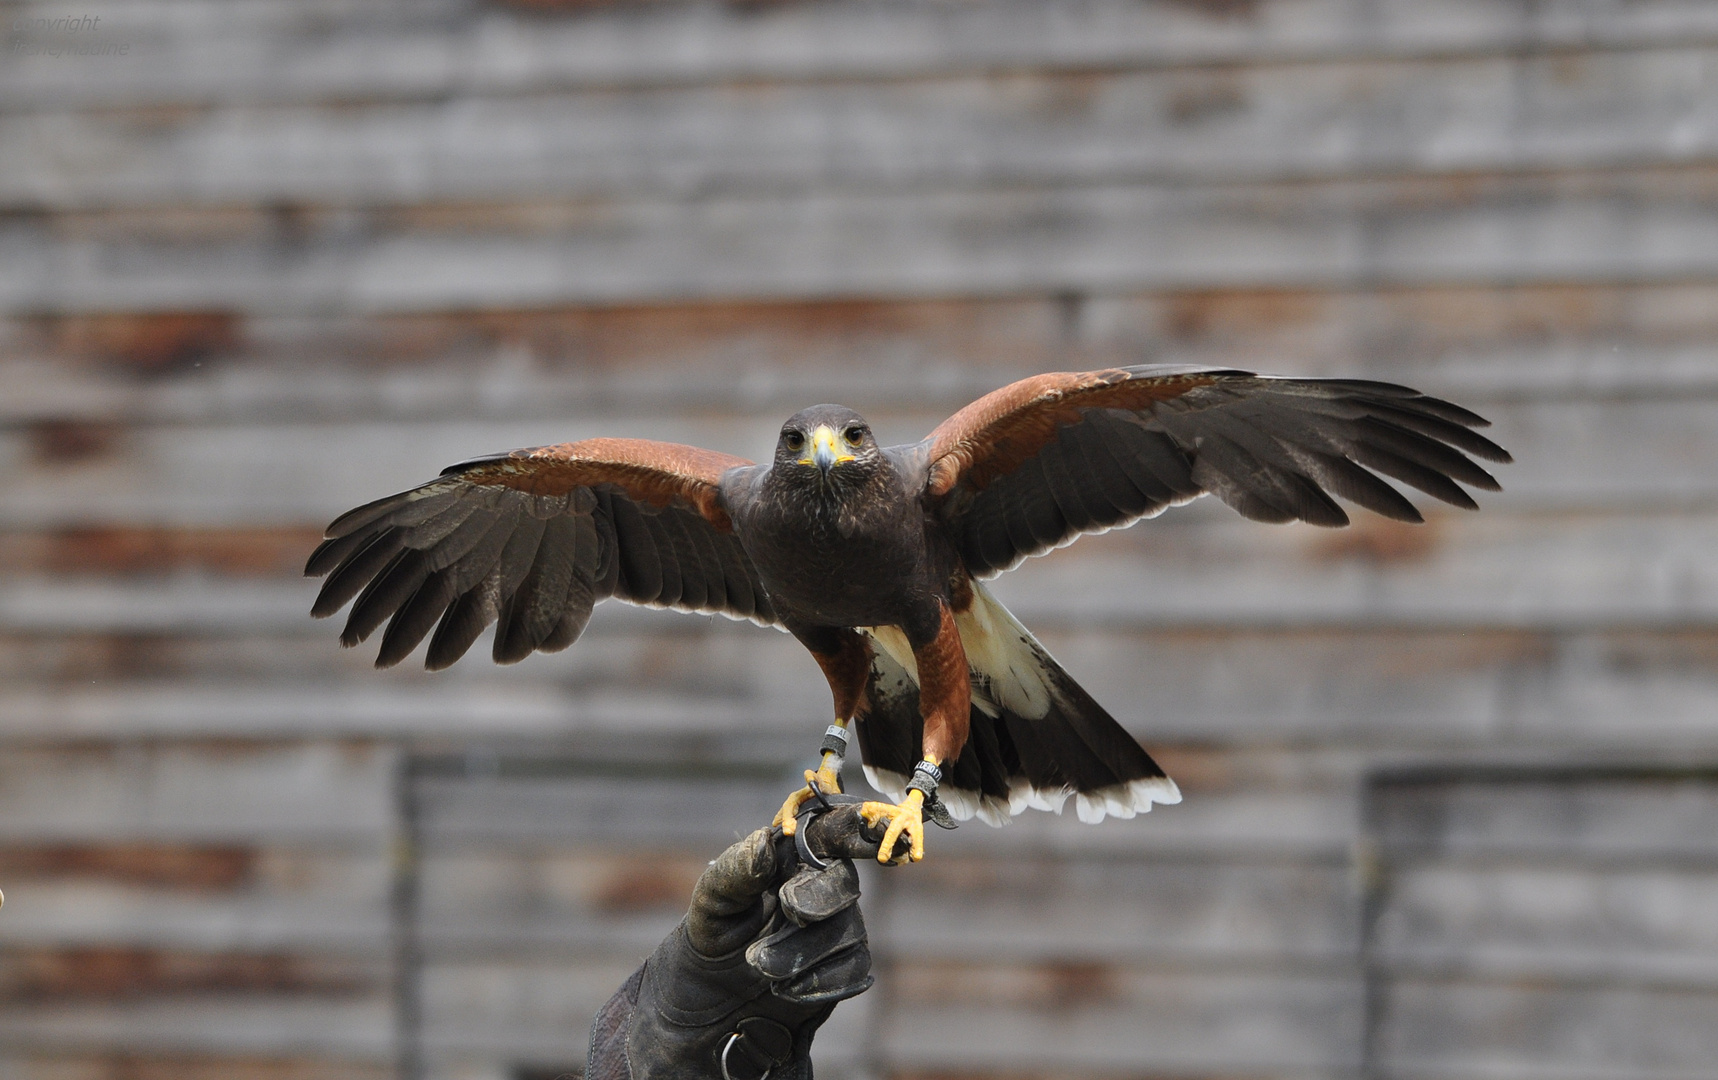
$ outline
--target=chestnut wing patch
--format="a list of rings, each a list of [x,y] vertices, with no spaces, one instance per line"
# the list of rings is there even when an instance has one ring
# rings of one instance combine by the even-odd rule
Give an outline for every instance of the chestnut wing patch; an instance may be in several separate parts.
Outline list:
[[[1421,513],[1385,476],[1459,507],[1477,507],[1462,485],[1499,491],[1498,482],[1472,459],[1509,462],[1508,453],[1475,430],[1488,422],[1466,409],[1395,384],[1358,380],[1273,378],[1236,370],[1144,365],[1082,373],[1054,373],[1023,380],[986,396],[950,418],[923,443],[930,464],[926,492],[972,574],[990,576],[1090,532],[1122,526],[1210,492],[1252,520],[1342,526],[1350,521],[1337,497],[1398,520],[1421,522]]]

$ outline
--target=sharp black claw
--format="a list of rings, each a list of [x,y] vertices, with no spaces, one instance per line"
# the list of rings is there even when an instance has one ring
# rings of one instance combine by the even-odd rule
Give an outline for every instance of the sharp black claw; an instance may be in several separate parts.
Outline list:
[[[815,779],[808,781],[808,786],[813,796],[819,803],[822,811],[828,811],[832,805]]]

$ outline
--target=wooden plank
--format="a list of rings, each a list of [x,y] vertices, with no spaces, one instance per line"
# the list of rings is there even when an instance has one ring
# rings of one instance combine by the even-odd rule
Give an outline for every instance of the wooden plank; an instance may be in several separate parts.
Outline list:
[[[367,107],[220,107],[168,115],[52,110],[0,116],[0,205],[54,209],[291,203],[332,205],[588,198],[926,186],[1210,181],[1392,173],[1437,174],[1709,161],[1718,149],[1718,130],[1702,122],[1699,90],[1718,58],[1712,50],[1676,49],[1410,62],[1270,65],[1218,71],[1008,76],[765,87],[746,85],[385,104]],[[76,152],[43,153],[47,144]]]
[[[1270,963],[1344,966],[1352,963],[1359,929],[1360,895],[1351,869],[1326,863],[1256,863],[1177,860],[1158,855],[1145,862],[1106,858],[962,857],[940,852],[910,873],[887,874],[884,896],[867,922],[876,948],[894,961],[983,957],[992,961],[1104,964],[1123,961],[1221,970]],[[1132,828],[1154,828],[1160,823],[1154,818]]]
[[[301,1000],[263,997],[250,999],[214,996],[188,999],[57,1006],[10,1007],[0,1015],[0,1038],[13,1054],[55,1055],[125,1052],[147,1057],[194,1055],[348,1059],[358,1064],[386,1062],[391,1049],[391,1009],[385,996],[370,995],[341,1000]]]
[[[1391,985],[1381,1016],[1379,1064],[1393,1076],[1467,1078],[1506,1074],[1575,1080],[1604,1077],[1632,1080],[1655,1078],[1706,1078],[1718,1075],[1711,1062],[1718,1037],[1711,1022],[1718,994],[1635,987],[1594,989],[1526,984],[1493,985],[1451,981],[1412,981]]]
[[[239,997],[273,995],[306,998],[347,998],[375,993],[388,985],[386,965],[380,958],[307,954],[303,952],[220,952],[113,945],[55,943],[37,949],[10,943],[0,954],[0,998],[10,1006],[71,1006],[147,999],[160,1001],[219,993]]]
[[[387,952],[388,917],[386,881],[367,896],[345,896],[332,889],[301,889],[263,896],[185,896],[85,883],[46,883],[11,874],[4,879],[7,896],[7,941],[21,948],[120,946],[142,950],[184,950],[271,953],[296,950],[347,955]],[[387,875],[379,854],[367,858],[350,876],[384,880]]]
[[[1536,776],[1447,780],[1405,778],[1381,787],[1374,810],[1375,827],[1385,851],[1406,859],[1474,855],[1581,860],[1591,866],[1607,861],[1635,862],[1692,859],[1705,867],[1718,851],[1718,783],[1709,773],[1606,777],[1550,773]]]
[[[99,1053],[25,1054],[8,1051],[0,1054],[0,1072],[14,1080],[155,1080],[228,1080],[236,1075],[258,1080],[390,1080],[396,1075],[391,1064],[302,1056],[291,1058],[197,1054],[103,1054]]]
[[[446,94],[449,90],[535,91],[560,87],[771,79],[898,77],[969,70],[1035,68],[1078,69],[1363,55],[1418,55],[1592,46],[1633,47],[1718,38],[1718,21],[1700,0],[1678,0],[1477,4],[1467,0],[1399,0],[1361,5],[1352,0],[1268,0],[1238,8],[1098,0],[1061,0],[1055,3],[784,5],[765,11],[694,7],[634,10],[630,5],[554,18],[459,0],[412,5],[342,0],[296,3],[274,0],[228,5],[202,0],[133,4],[111,1],[86,6],[101,21],[90,43],[130,46],[123,55],[75,56],[19,55],[0,80],[0,98],[21,105],[53,101],[127,105],[231,100],[260,101]],[[66,35],[13,32],[34,47],[72,44]],[[17,17],[52,17],[64,11],[45,3],[14,6]]]
[[[1693,867],[1619,870],[1589,865],[1522,865],[1522,859],[1511,865],[1454,861],[1410,865],[1392,874],[1386,904],[1374,929],[1374,959],[1397,977],[1459,977],[1474,981],[1516,982],[1528,979],[1589,984],[1677,986],[1718,991],[1718,873]]]
[[[236,845],[122,843],[118,844],[47,844],[0,848],[0,871],[9,881],[30,880],[40,887],[76,883],[82,885],[96,884],[123,889],[161,890],[199,895],[229,892],[255,885],[264,854],[258,848]]]
[[[1155,357],[1294,374],[1332,376],[1367,375],[1457,397],[1540,399],[1572,394],[1613,395],[1652,394],[1656,387],[1703,385],[1695,369],[1709,369],[1711,303],[1702,284],[1673,285],[1500,285],[1481,287],[1426,287],[1324,292],[1312,289],[1195,291],[1091,296],[1077,305],[1071,337],[1103,355]]]
[[[1122,965],[1011,966],[978,964],[908,964],[900,970],[892,1004],[879,1029],[887,1058],[925,1070],[996,1070],[1073,1069],[1083,1072],[1137,1070],[1143,1061],[1160,1074],[1274,1076],[1345,1071],[1358,1066],[1362,1008],[1359,980],[1259,972],[1237,975],[1144,971]]]
[[[275,317],[243,318],[192,313],[0,320],[0,415],[15,418],[206,422],[226,414],[255,421],[290,417],[335,419],[423,416],[562,417],[592,411],[721,407],[738,413],[778,401],[790,413],[808,401],[831,396],[899,404],[924,398],[970,400],[1015,376],[1064,365],[1066,307],[1046,297],[1001,301],[774,303],[451,313],[377,318]]]
[[[635,410],[791,413],[810,401],[831,399],[875,409],[953,409],[1011,380],[1046,370],[1076,370],[1142,361],[1200,363],[1308,376],[1377,377],[1460,399],[1709,394],[1718,389],[1712,337],[1718,333],[1718,286],[1695,284],[1624,286],[1614,284],[1332,291],[1313,289],[1183,291],[941,301],[701,304],[450,313],[380,317],[246,317],[206,312],[0,319],[0,416],[13,423],[267,423],[287,419],[335,421],[563,418]]]
[[[134,745],[52,750],[9,749],[0,759],[0,838],[10,844],[87,843],[98,840],[223,843],[292,840],[375,851],[392,828],[390,782],[393,754],[374,746],[307,743],[281,746]]]
[[[0,533],[0,572],[12,574],[132,575],[169,573],[192,570],[235,576],[284,577],[301,571],[307,552],[313,550],[323,534],[317,529],[171,529],[119,526],[34,532]]]
[[[1526,634],[1495,632],[1406,633],[1362,630],[1279,633],[1172,632],[1134,636],[1113,630],[1057,629],[1042,634],[1047,646],[1090,692],[1151,745],[1199,740],[1308,739],[1339,745],[1388,745],[1454,753],[1459,746],[1574,754],[1581,758],[1674,759],[1708,743],[1711,695],[1718,690],[1718,672],[1701,634]]]
[[[429,851],[516,845],[578,846],[586,849],[614,846],[693,854],[718,850],[767,823],[791,786],[790,769],[726,768],[649,772],[584,765],[565,776],[426,779],[418,783],[416,796],[422,839]]]
[[[40,948],[50,942],[250,952],[266,952],[315,941],[334,951],[375,951],[383,946],[391,876],[378,852],[229,844],[61,842],[0,847],[0,873],[11,892],[7,942]]]
[[[430,963],[421,972],[424,1015],[423,1045],[427,1055],[482,1052],[489,1056],[521,1060],[582,1061],[594,1015],[636,968],[643,956],[572,961],[560,957],[545,962],[482,960]]]
[[[245,310],[369,312],[727,298],[925,297],[1070,290],[1569,281],[1671,281],[1710,276],[1718,266],[1718,216],[1712,213],[1715,172],[1693,169],[1274,185],[1124,185],[798,196],[417,207],[407,211],[229,210],[12,216],[0,226],[0,312]]]
[[[483,849],[437,850],[423,859],[420,879],[420,942],[425,954],[437,960],[524,957],[536,963],[558,956],[638,959],[648,954],[684,915],[696,881],[720,846],[720,839],[700,847],[697,835],[688,839],[689,854],[678,856],[660,850],[637,854],[583,839],[575,829],[567,838],[567,849],[544,849],[539,842],[525,848],[500,841]]]
[[[1317,533],[1311,527],[1259,532],[1227,519],[1171,537],[1172,529],[1139,530],[1086,540],[1079,555],[1059,551],[1028,571],[999,578],[993,592],[1029,625],[1045,627],[1082,620],[1128,625],[1390,625],[1589,629],[1601,626],[1694,626],[1707,620],[1701,557],[1690,558],[1681,545],[1699,533],[1695,517],[1548,515],[1528,521],[1481,513],[1407,538],[1411,554],[1397,562],[1387,556],[1368,565],[1345,559],[1321,565],[1317,554],[1354,542],[1355,533]],[[1650,520],[1672,528],[1652,535],[1637,527]],[[1382,526],[1375,535],[1401,535]]]
[[[648,687],[570,696],[565,690],[537,683],[402,690],[382,684],[291,690],[280,686],[207,691],[128,687],[70,695],[28,694],[7,697],[5,729],[15,739],[121,738],[144,731],[167,738],[212,738],[233,734],[254,738],[275,738],[491,734],[512,737],[552,737],[591,731],[728,734],[773,731],[816,733],[827,720],[808,721],[828,711],[827,690],[815,694],[816,668],[806,668],[792,700],[770,704],[759,717],[751,694],[712,700],[707,694],[651,692]]]

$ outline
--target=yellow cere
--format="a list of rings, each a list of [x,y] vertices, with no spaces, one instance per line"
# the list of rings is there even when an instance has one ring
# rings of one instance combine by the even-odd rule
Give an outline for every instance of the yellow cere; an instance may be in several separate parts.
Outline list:
[[[811,453],[799,460],[799,464],[806,465],[812,464],[820,457],[838,464],[855,460],[855,455],[841,452],[841,444],[837,433],[829,425],[819,425],[812,434],[811,445]]]

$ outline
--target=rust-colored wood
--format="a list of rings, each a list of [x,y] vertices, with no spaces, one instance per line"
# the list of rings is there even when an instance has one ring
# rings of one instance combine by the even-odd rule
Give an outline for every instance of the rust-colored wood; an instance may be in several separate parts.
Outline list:
[[[204,953],[119,946],[81,946],[60,949],[10,950],[0,954],[0,1000],[16,1004],[82,1000],[95,1001],[173,995],[250,993],[343,995],[371,991],[382,974],[373,963],[281,953]]]
[[[84,880],[160,889],[206,893],[229,892],[252,882],[259,853],[253,848],[238,846],[202,846],[156,843],[113,843],[105,844],[59,844],[0,847],[0,882]]]
[[[175,527],[123,524],[101,524],[34,531],[16,530],[0,531],[0,572],[95,576],[116,575],[158,575],[187,571],[238,577],[284,576],[299,573],[305,556],[317,544],[322,530],[310,527],[246,528]]]

